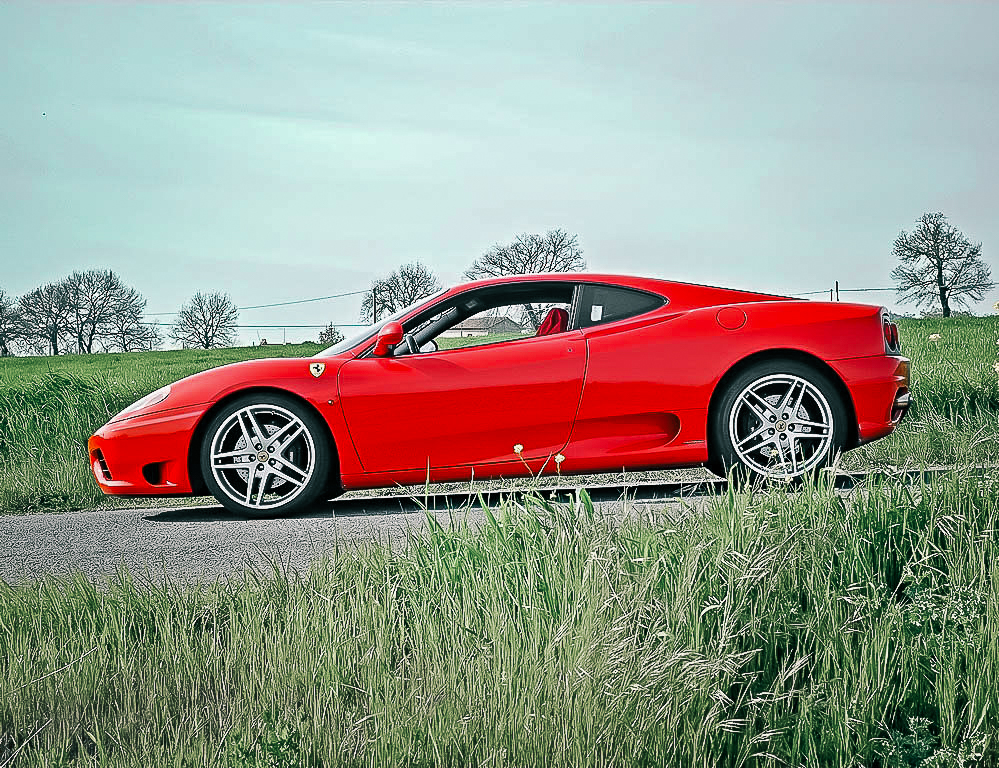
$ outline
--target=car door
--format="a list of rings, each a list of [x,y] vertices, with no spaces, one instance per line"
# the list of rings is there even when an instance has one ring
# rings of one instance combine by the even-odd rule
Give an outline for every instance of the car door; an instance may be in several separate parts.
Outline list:
[[[359,357],[344,364],[339,373],[339,395],[348,428],[365,473],[481,464],[517,460],[514,445],[523,445],[523,458],[547,457],[560,451],[567,442],[580,399],[586,362],[586,345],[580,330],[478,346],[397,357]]]

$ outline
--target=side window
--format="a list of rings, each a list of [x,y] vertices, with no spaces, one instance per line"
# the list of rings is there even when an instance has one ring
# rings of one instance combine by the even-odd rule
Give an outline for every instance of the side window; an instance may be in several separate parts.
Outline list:
[[[615,286],[595,285],[583,285],[577,323],[578,327],[583,328],[636,316],[656,309],[666,304],[663,297],[633,289]]]
[[[570,304],[566,301],[551,303],[530,303],[492,307],[469,317],[443,331],[436,339],[440,349],[452,349],[461,347],[478,346],[567,330]],[[548,321],[549,315],[553,309],[561,310],[561,326],[557,316]]]
[[[573,282],[541,281],[537,283],[517,282],[477,288],[452,297],[447,303],[430,308],[420,315],[412,317],[403,325],[408,341],[398,346],[393,355],[414,354],[414,344],[421,352],[438,351],[516,341],[522,339],[569,331],[570,315],[577,286]]]

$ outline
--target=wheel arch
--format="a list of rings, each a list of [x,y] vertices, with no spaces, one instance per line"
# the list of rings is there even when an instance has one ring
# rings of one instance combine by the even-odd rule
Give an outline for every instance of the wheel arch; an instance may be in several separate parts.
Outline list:
[[[722,376],[714,388],[709,401],[707,416],[708,431],[707,429],[709,465],[717,464],[717,447],[714,443],[714,431],[711,426],[720,401],[730,382],[747,369],[759,363],[776,360],[789,360],[804,364],[826,376],[833,385],[847,412],[847,446],[851,448],[859,443],[859,433],[855,406],[848,387],[838,373],[826,362],[813,354],[791,348],[774,348],[753,353],[735,362]]]
[[[188,454],[188,473],[192,489],[195,495],[207,495],[209,492],[201,471],[201,453],[204,435],[208,427],[215,415],[233,401],[248,395],[273,393],[292,399],[311,412],[323,427],[328,446],[331,452],[331,467],[325,492],[332,497],[340,487],[340,466],[338,449],[336,440],[329,425],[315,405],[300,395],[288,390],[277,387],[263,386],[255,386],[237,390],[226,395],[213,404],[201,417],[192,433]]]

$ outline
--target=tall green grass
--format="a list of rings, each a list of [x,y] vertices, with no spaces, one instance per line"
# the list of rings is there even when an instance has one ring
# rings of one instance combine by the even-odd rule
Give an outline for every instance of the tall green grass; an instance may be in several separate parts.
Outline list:
[[[911,361],[913,404],[907,417],[891,437],[868,445],[846,455],[843,466],[850,469],[911,467],[932,464],[948,464],[960,462],[993,463],[999,461],[999,371],[995,367],[999,358],[999,317],[899,320],[903,343],[903,352]]]
[[[913,415],[918,417],[936,413],[950,419],[968,415],[999,414],[999,373],[994,367],[999,359],[999,316],[983,317],[964,317],[943,319],[901,320],[900,326],[903,342],[903,354],[911,358],[914,402]],[[930,338],[939,334],[938,341]]]
[[[116,503],[102,496],[90,474],[84,441],[119,409],[165,384],[195,372],[231,362],[263,356],[308,355],[320,350],[316,345],[296,345],[204,351],[195,350],[128,354],[0,359],[0,511],[61,510]],[[999,317],[900,321],[905,353],[912,359],[914,405],[909,417],[894,436],[847,455],[845,467],[856,468],[999,460],[999,376],[993,367],[999,355]],[[934,332],[942,335],[939,341],[929,340]]]
[[[991,766],[999,763],[999,481],[959,475],[913,489],[887,482],[845,500],[826,486],[807,486],[798,493],[730,494],[716,499],[709,510],[648,513],[620,524],[596,513],[583,494],[577,506],[557,506],[535,499],[501,508],[479,531],[430,525],[399,552],[384,546],[340,552],[305,576],[283,574],[191,587],[140,582],[124,572],[107,586],[66,578],[0,590],[0,765],[16,753],[17,766],[553,765],[558,766]]]

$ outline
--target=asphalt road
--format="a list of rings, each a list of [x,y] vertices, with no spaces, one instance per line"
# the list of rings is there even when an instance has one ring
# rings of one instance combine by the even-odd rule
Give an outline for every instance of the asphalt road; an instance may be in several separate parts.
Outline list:
[[[95,580],[104,580],[124,565],[134,574],[143,574],[157,581],[212,581],[242,574],[247,568],[269,571],[273,564],[300,571],[337,548],[375,541],[404,545],[408,531],[426,526],[426,509],[433,511],[442,527],[463,520],[474,526],[485,522],[480,500],[492,508],[504,497],[519,491],[496,491],[470,498],[466,491],[412,496],[401,494],[370,496],[350,494],[304,516],[253,521],[233,516],[216,504],[102,510],[57,514],[0,515],[0,579],[14,585],[47,576],[82,573]],[[673,516],[709,505],[717,494],[726,490],[726,482],[703,475],[673,475],[684,479],[622,485],[589,485],[587,489],[599,512],[619,518],[636,514],[664,513]],[[869,479],[866,473],[836,475],[836,487],[846,495]],[[950,470],[946,467],[894,475],[910,483],[920,476],[929,478]],[[541,489],[565,502],[575,499],[575,489]],[[977,469],[979,473],[995,471],[995,467]]]
[[[358,497],[338,501],[304,516],[253,521],[233,516],[217,505],[104,510],[58,514],[0,515],[0,579],[14,585],[49,575],[85,574],[96,581],[112,577],[121,566],[157,581],[212,581],[242,574],[247,568],[268,572],[275,562],[285,569],[305,571],[311,564],[336,548],[371,541],[388,541],[400,546],[406,542],[407,531],[424,527],[427,519],[422,505],[428,505],[444,527],[465,519],[470,525],[482,525],[485,516],[479,504],[463,494],[443,494],[427,498],[402,496]],[[595,503],[602,513],[621,516],[673,506],[679,511],[686,506],[707,504],[717,486],[696,484],[664,491],[632,492],[624,501],[619,488],[593,489]],[[495,496],[486,499],[488,507],[499,501]],[[562,498],[572,498],[563,490]]]

